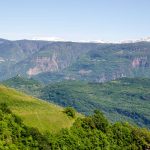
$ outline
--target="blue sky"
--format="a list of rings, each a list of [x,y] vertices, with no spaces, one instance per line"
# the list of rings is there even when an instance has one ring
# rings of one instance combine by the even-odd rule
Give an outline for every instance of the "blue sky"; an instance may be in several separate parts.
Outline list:
[[[77,41],[92,41],[96,40],[115,41],[130,39],[136,39],[150,36],[150,0],[1,0],[0,5],[0,38],[5,38],[14,40],[17,39],[27,39],[49,37],[56,37],[61,38],[66,40]]]

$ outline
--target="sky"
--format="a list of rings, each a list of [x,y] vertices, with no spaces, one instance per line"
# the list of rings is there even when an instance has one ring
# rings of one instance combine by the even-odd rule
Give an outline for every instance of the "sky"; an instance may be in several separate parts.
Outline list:
[[[11,39],[9,40],[28,39],[38,39],[57,40],[80,41],[119,41],[131,39],[137,39],[146,37],[150,37],[150,0],[0,0],[0,38]]]

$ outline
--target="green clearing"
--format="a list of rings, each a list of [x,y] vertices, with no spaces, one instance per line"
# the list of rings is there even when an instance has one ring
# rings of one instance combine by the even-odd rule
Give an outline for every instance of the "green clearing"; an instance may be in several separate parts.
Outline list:
[[[20,92],[18,92],[14,90],[1,85],[0,86],[0,103],[4,103],[3,102],[7,103],[7,104],[13,113],[22,118],[24,123],[29,126],[38,128],[42,133],[46,131],[55,132],[56,132],[63,128],[70,127],[74,121],[74,119],[70,118],[65,114],[63,112],[63,108],[60,107],[56,105],[52,104],[49,103],[24,94]]]

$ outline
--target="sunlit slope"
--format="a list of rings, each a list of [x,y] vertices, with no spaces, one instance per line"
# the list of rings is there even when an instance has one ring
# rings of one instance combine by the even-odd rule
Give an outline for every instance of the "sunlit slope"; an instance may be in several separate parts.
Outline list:
[[[52,132],[56,132],[60,130],[61,128],[70,127],[74,121],[74,120],[70,118],[65,114],[62,112],[63,110],[64,109],[56,105],[45,102],[41,100],[39,100],[30,96],[28,96],[20,92],[18,92],[12,89],[4,87],[5,86],[0,85],[0,103],[6,102],[10,108],[14,113],[22,118],[25,124],[29,126],[38,128],[41,132],[46,132],[44,131],[48,130]]]

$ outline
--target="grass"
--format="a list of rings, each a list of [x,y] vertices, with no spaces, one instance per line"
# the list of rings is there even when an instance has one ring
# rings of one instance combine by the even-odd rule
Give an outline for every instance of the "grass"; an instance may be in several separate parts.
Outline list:
[[[75,120],[69,117],[65,114],[63,112],[63,108],[58,106],[35,98],[24,94],[13,89],[8,88],[4,87],[6,86],[0,85],[0,103],[6,102],[13,113],[14,113],[22,118],[24,123],[29,126],[38,128],[40,132],[42,132],[49,131],[54,133],[59,131],[60,129],[65,128],[69,128],[72,124],[74,121]]]

